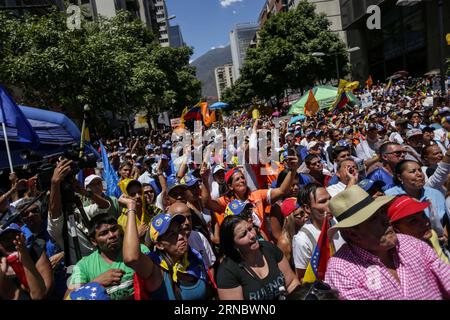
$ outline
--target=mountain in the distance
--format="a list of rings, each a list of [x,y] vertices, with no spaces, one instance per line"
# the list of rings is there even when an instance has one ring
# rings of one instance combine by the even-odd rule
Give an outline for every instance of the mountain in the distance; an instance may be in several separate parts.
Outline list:
[[[196,67],[197,71],[196,76],[202,83],[202,96],[211,97],[216,97],[218,96],[215,79],[214,70],[217,67],[232,63],[232,59],[230,45],[222,48],[216,48],[209,51],[204,54],[192,62],[191,65]]]

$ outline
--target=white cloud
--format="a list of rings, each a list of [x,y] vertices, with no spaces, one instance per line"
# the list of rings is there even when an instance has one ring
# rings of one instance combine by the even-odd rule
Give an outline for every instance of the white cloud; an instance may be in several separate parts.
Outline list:
[[[226,7],[227,7],[233,4],[234,3],[238,2],[242,2],[244,0],[220,0],[220,2],[221,6],[225,8]]]
[[[234,15],[238,13],[236,12],[238,11],[234,10],[232,12]]]
[[[212,50],[216,49],[215,45],[214,47],[213,45],[210,49]]]

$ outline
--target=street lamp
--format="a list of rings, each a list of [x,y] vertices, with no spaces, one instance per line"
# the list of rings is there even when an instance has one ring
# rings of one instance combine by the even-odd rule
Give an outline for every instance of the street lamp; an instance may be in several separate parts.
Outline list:
[[[444,23],[443,12],[444,0],[437,0],[438,6],[439,30],[439,43],[440,51],[439,49],[440,69],[441,90],[443,94],[445,91],[445,75],[446,77],[444,58]],[[426,1],[430,0],[399,0],[396,2],[396,6],[406,7],[413,6],[420,3]]]
[[[335,56],[336,68],[337,77],[338,83],[340,79],[339,66],[338,57],[339,51],[335,51],[337,52],[332,52],[328,54],[327,54],[323,52],[314,52],[310,55],[316,57],[330,56],[333,55]],[[358,46],[346,49],[346,53],[351,53],[360,50],[360,47],[356,47]]]

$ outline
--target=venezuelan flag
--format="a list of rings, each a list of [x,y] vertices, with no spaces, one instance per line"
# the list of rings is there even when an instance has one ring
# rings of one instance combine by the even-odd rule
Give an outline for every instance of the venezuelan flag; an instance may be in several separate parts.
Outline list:
[[[197,105],[191,108],[185,113],[183,117],[183,121],[193,120],[197,120],[202,121],[202,118],[201,107]]]
[[[341,110],[346,106],[349,101],[349,99],[346,93],[346,91],[341,91],[338,95],[336,100],[333,105],[333,112],[334,114]]]
[[[328,231],[330,224],[331,218],[324,218],[324,220],[319,238],[316,246],[314,250],[309,263],[303,279],[303,283],[313,283],[318,280],[324,280],[325,273],[327,265],[329,259],[335,252],[333,244],[328,237]]]

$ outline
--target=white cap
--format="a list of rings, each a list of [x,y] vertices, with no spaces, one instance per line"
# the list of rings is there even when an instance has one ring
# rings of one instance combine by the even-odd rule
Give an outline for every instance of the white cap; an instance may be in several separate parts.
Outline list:
[[[92,174],[87,177],[86,178],[84,182],[84,187],[87,188],[87,186],[93,182],[93,180],[98,179],[102,180],[103,182],[103,180],[100,176]]]
[[[213,174],[215,174],[219,171],[221,170],[225,170],[225,168],[221,165],[216,165],[213,170]]]

